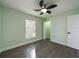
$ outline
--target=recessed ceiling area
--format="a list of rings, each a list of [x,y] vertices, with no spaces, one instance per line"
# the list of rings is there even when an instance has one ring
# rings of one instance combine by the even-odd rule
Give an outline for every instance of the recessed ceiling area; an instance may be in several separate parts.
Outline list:
[[[40,9],[40,8],[39,4],[40,0],[0,0],[0,4],[6,7],[10,8],[24,12],[35,16],[41,17],[45,17],[50,16],[54,14],[56,14],[64,12],[75,8],[79,7],[79,0],[44,0],[47,6],[51,5],[52,4],[56,4],[59,6],[55,7],[57,8],[51,9],[52,13],[51,15],[49,14],[46,13],[42,15],[40,15],[40,11],[37,12],[33,10],[36,9]]]

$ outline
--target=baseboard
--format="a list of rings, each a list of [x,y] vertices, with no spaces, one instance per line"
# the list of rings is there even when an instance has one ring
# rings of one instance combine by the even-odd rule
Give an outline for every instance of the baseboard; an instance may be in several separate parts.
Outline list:
[[[5,51],[13,49],[24,45],[37,41],[42,39],[38,39],[36,40],[31,40],[31,41],[20,44],[16,45],[6,48],[5,48],[1,50],[0,49],[0,54]]]
[[[53,42],[66,46],[73,49],[79,50],[79,49],[71,47],[67,44],[60,42],[52,40],[50,41]]]
[[[67,44],[60,42],[52,40],[50,41],[63,45],[67,46]]]

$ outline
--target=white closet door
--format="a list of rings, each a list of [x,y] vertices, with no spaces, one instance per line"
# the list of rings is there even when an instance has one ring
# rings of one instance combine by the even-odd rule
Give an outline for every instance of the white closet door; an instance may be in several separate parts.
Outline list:
[[[73,47],[71,48],[79,49],[79,14],[77,15],[69,16],[68,19],[68,46]]]

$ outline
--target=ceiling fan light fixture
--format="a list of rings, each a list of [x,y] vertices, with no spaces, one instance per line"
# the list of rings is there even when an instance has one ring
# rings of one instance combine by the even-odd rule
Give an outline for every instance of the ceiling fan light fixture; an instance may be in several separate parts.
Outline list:
[[[41,12],[45,12],[43,13],[47,12],[47,9],[42,9]]]
[[[39,10],[40,9],[36,10],[33,11],[41,11],[40,15],[44,14],[45,13],[51,14],[52,12],[48,9],[51,9],[57,7],[57,4],[53,4],[48,6],[44,3],[44,0],[42,0],[39,2],[39,6],[42,8]]]

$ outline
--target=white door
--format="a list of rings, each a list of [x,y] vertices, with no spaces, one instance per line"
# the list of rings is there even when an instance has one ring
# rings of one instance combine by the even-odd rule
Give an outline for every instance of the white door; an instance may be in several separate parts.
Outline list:
[[[79,14],[71,16],[68,17],[68,46],[73,47],[71,48],[79,49]]]

